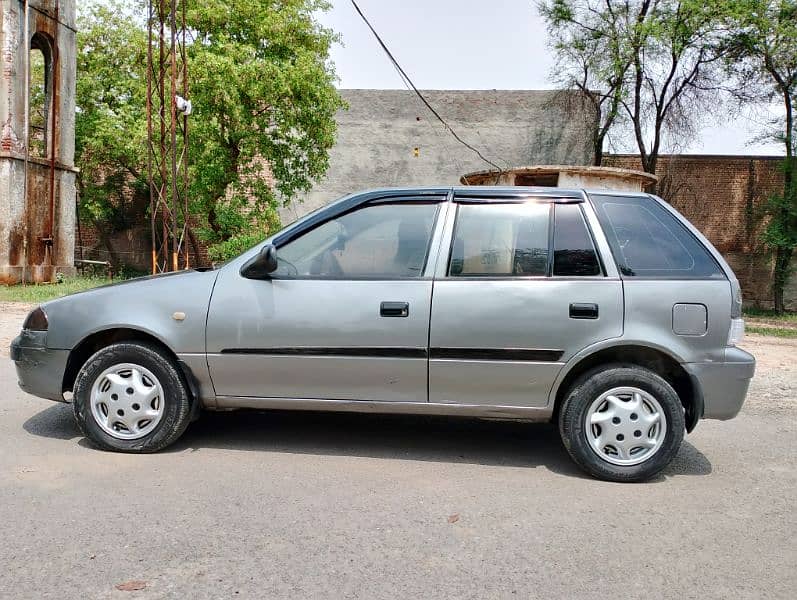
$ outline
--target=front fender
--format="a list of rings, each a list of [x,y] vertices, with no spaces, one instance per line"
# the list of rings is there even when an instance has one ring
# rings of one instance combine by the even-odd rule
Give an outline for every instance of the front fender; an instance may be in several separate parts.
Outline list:
[[[217,272],[184,271],[174,275],[134,280],[69,296],[42,305],[48,319],[47,347],[53,349],[72,350],[83,340],[96,333],[114,329],[131,329],[143,332],[157,339],[176,354],[205,352],[205,330],[208,308]],[[175,313],[184,313],[185,319],[175,319]]]

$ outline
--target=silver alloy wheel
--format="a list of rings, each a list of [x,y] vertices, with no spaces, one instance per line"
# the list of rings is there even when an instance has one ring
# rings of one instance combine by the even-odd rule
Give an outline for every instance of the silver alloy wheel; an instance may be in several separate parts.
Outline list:
[[[131,440],[142,438],[153,431],[162,418],[164,410],[164,393],[161,384],[151,371],[139,365],[128,363],[120,363],[107,369],[96,378],[91,390],[91,413],[96,423],[107,433],[116,439]]]
[[[667,433],[667,423],[666,416],[659,402],[649,393],[637,387],[616,387],[602,394],[592,403],[586,416],[585,431],[590,446],[601,459],[613,464],[623,466],[632,466],[647,461],[662,447]]]

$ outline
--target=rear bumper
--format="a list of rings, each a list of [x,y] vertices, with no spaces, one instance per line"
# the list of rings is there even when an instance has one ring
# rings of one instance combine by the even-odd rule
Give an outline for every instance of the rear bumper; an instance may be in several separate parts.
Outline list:
[[[29,334],[23,333],[12,342],[10,352],[11,358],[15,364],[19,385],[22,390],[30,394],[51,400],[64,401],[62,390],[63,377],[69,354],[69,350],[57,350],[44,347],[36,337]]]
[[[755,371],[755,358],[743,350],[733,347],[728,347],[725,352],[725,361],[710,363],[687,363],[683,365],[699,387],[699,392],[702,397],[703,405],[702,418],[725,420],[733,418],[738,414],[745,400],[750,381]]]

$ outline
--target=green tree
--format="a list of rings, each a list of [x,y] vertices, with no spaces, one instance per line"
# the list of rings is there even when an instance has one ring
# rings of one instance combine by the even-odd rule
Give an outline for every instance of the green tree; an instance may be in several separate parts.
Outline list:
[[[110,241],[110,235],[136,221],[145,219],[148,196],[146,165],[146,33],[134,10],[143,8],[142,3],[124,3],[119,0],[81,3],[78,14],[76,104],[76,165],[79,169],[77,180],[82,220],[87,220],[94,226],[116,266],[121,262]]]
[[[763,239],[764,243],[774,251],[773,295],[775,311],[784,312],[784,288],[791,272],[791,262],[797,242],[797,140],[795,136],[795,124],[797,92],[797,0],[734,0],[728,3],[733,11],[728,21],[729,35],[725,42],[727,47],[727,66],[735,79],[734,94],[744,103],[776,102],[780,104],[784,114],[764,136],[783,144],[785,155],[783,166],[784,180],[783,193],[772,197],[766,208],[768,220]]]
[[[335,113],[343,104],[334,86],[335,76],[328,54],[336,35],[319,25],[312,14],[329,8],[323,0],[188,0],[190,96],[195,110],[190,118],[190,212],[201,221],[200,234],[209,242],[214,259],[261,238],[278,226],[278,203],[288,204],[325,173],[336,132]],[[146,219],[146,204],[134,203],[136,215],[119,215],[130,193],[147,196],[146,151],[146,7],[145,2],[95,1],[80,5],[78,43],[77,152],[83,213],[108,232],[110,223]]]
[[[229,248],[235,249],[255,236],[262,236],[278,227],[278,202],[288,203],[328,170],[328,154],[336,135],[335,113],[343,104],[334,86],[335,76],[327,56],[336,36],[318,24],[312,12],[328,9],[328,3],[321,0],[198,0],[189,4],[188,20],[196,38],[189,48],[191,94],[196,114],[191,117],[192,211],[207,216],[204,233],[216,258],[223,258]],[[263,173],[273,178],[273,188],[264,180]]]
[[[632,62],[626,46],[617,32],[623,25],[623,13],[615,10],[610,2],[604,4],[605,10],[594,10],[595,3],[577,1],[543,0],[536,6],[548,25],[548,44],[555,54],[555,64],[550,77],[564,93],[558,99],[569,114],[586,118],[585,129],[589,134],[593,155],[593,165],[600,167],[609,135],[623,117],[622,102],[627,90],[627,76]],[[572,89],[581,92],[580,101],[571,94]]]
[[[605,110],[599,112],[597,143],[602,143],[606,133],[619,124],[618,112],[622,111],[639,153],[643,170],[655,174],[659,155],[665,142],[674,146],[690,138],[704,113],[716,104],[719,92],[718,81],[721,47],[718,43],[722,29],[723,2],[711,0],[551,0],[538,4],[547,22],[561,72],[571,74],[562,82],[567,86],[603,91],[591,93],[604,101]]]

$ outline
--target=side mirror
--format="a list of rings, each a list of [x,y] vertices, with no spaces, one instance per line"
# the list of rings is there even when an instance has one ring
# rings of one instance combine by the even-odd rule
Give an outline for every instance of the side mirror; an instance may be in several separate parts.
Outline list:
[[[272,244],[268,244],[262,247],[259,253],[242,266],[240,273],[243,277],[250,279],[269,279],[269,274],[273,272],[278,268],[277,253],[276,247]]]

